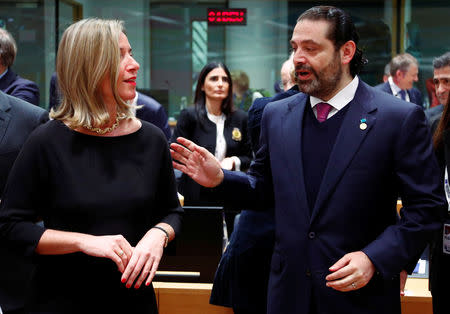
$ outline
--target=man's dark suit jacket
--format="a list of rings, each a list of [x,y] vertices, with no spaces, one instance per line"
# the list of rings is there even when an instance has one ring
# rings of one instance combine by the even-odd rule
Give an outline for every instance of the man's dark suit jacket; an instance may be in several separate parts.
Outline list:
[[[412,89],[407,90],[410,100],[410,102],[420,106],[421,108],[423,105],[423,99],[422,94],[418,89],[413,87]],[[375,88],[390,94],[392,95],[392,91],[390,87],[389,82],[386,82],[375,86]]]
[[[29,80],[25,79],[21,77],[15,73],[9,68],[7,73],[0,79],[0,90],[7,94],[19,98],[37,106],[39,106],[40,95],[38,86],[33,82]]]
[[[50,82],[50,87],[49,94],[50,92],[49,101],[49,111],[53,108],[55,108],[60,103],[61,99],[60,100],[61,97],[57,80],[56,71],[54,74],[53,72]]]
[[[270,270],[270,263],[275,239],[273,215],[273,210],[264,211],[242,210],[237,225],[231,235],[230,242],[220,261],[214,280],[210,301],[211,304],[231,307],[245,313],[255,313],[262,314],[266,313],[267,303],[267,288]],[[270,102],[286,98],[298,93],[298,87],[294,86],[293,88],[270,97],[256,98],[248,113],[248,127],[252,149],[255,154],[259,148],[260,125],[264,107]]]
[[[48,120],[48,113],[43,109],[16,98],[0,92],[0,191],[3,191],[7,178],[9,172],[23,144],[26,140],[31,132],[38,126]],[[32,266],[30,261],[7,250],[0,248],[0,305],[3,311],[7,311],[16,310],[23,307],[27,285],[30,281]]]
[[[216,144],[216,124],[209,120],[205,111],[198,113],[194,107],[190,107],[182,110],[178,119],[177,124],[170,142],[176,142],[177,137],[184,137],[205,148],[214,155]],[[226,157],[237,156],[241,161],[241,171],[247,170],[252,159],[252,155],[247,125],[247,113],[239,109],[237,109],[226,118],[224,125],[224,135],[227,147],[226,153]],[[178,190],[185,198],[185,205],[216,205],[220,202],[214,199],[210,198],[211,193],[210,189],[204,188],[183,173],[179,183]],[[234,136],[233,133],[239,136]]]
[[[137,109],[136,113],[136,117],[142,120],[149,122],[153,124],[162,130],[166,136],[167,140],[169,140],[171,136],[171,132],[170,128],[168,124],[168,118],[166,113],[164,109],[161,104],[154,99],[148,96],[138,92],[138,96],[137,105],[144,107]]]
[[[248,126],[252,148],[256,155],[256,153],[259,148],[260,128],[261,121],[264,108],[269,102],[273,102],[279,100],[289,97],[299,92],[298,86],[294,85],[292,88],[286,91],[279,93],[272,97],[256,98],[249,110],[248,115]]]
[[[264,111],[261,126],[260,149],[247,174],[225,171],[224,182],[215,190],[224,192],[228,202],[238,202],[243,207],[261,208],[268,203],[275,203],[275,228],[276,238],[268,289],[268,314],[286,313],[293,314],[309,313],[314,303],[315,313],[328,314],[344,313],[361,314],[400,314],[399,274],[413,259],[420,255],[433,233],[441,227],[441,220],[446,208],[437,162],[432,149],[430,133],[423,111],[420,107],[379,91],[360,81],[354,98],[349,104],[327,164],[313,208],[309,208],[302,160],[303,152],[302,138],[305,107],[310,106],[309,97],[302,93],[268,104]],[[374,276],[366,286],[350,292],[340,292],[326,286],[326,276],[330,273],[329,268],[346,254],[360,250],[369,257],[376,269]],[[400,195],[404,205],[401,220],[397,219],[396,202]]]

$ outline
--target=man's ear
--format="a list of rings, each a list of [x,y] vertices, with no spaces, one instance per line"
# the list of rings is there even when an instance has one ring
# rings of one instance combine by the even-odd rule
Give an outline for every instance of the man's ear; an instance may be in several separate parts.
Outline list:
[[[356,45],[354,41],[350,40],[343,44],[340,49],[341,61],[342,64],[349,64],[353,58],[356,51]]]
[[[403,78],[405,76],[405,72],[404,74],[401,70],[397,70],[395,74],[395,77],[398,78]]]

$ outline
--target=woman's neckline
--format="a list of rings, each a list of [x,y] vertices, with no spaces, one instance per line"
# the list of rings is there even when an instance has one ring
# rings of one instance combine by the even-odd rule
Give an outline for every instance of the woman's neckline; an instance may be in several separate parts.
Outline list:
[[[62,120],[55,120],[60,123],[62,127],[68,131],[73,134],[84,136],[92,138],[108,138],[106,139],[123,138],[129,136],[131,136],[139,133],[143,127],[142,122],[142,121],[138,119],[139,124],[140,122],[140,127],[137,129],[131,132],[118,135],[111,135],[113,136],[105,135],[90,134],[82,132],[81,132],[71,128],[65,124]]]

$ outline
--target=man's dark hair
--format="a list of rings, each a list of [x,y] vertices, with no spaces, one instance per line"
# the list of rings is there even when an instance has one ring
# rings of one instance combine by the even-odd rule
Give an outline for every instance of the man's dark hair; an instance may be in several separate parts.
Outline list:
[[[437,57],[433,60],[433,65],[434,69],[439,69],[448,66],[450,66],[450,52],[447,52],[441,56]]]
[[[348,41],[353,40],[357,46],[359,39],[359,37],[350,15],[343,10],[332,6],[315,6],[306,11],[297,19],[297,23],[303,20],[324,20],[328,22],[330,26],[328,31],[327,38],[334,43],[335,49],[337,50]],[[358,75],[363,66],[367,63],[367,59],[363,58],[363,52],[357,47],[354,56],[350,63],[350,72],[352,76]]]

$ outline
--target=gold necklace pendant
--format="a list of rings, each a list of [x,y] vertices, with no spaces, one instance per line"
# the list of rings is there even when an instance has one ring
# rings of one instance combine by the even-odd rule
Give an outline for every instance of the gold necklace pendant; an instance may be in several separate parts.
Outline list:
[[[123,115],[116,115],[116,120],[114,124],[110,127],[104,128],[93,127],[89,125],[83,125],[84,128],[96,133],[104,135],[102,134],[104,134],[112,132],[114,130],[118,127],[121,120],[125,119],[125,115],[121,114]]]

